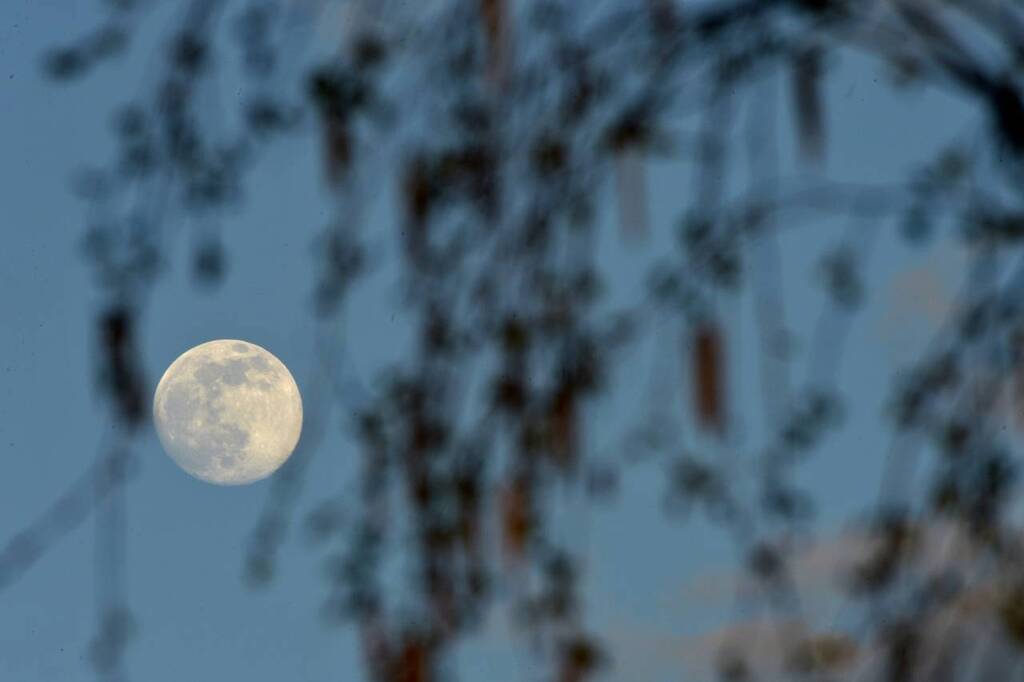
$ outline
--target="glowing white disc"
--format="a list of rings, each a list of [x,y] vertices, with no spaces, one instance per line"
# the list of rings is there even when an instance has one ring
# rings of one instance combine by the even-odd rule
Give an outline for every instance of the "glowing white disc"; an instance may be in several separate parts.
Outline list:
[[[164,373],[156,389],[153,411],[157,433],[166,452],[186,472],[204,481],[222,485],[242,485],[267,477],[279,468],[293,452],[300,437],[303,414],[301,397],[294,378],[282,362],[261,346],[238,340],[215,340],[194,347],[177,358]]]

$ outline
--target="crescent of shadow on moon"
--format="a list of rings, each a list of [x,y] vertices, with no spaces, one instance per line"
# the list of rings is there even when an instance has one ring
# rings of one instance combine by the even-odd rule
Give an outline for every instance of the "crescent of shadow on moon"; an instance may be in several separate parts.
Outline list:
[[[215,340],[194,347],[177,358],[165,372],[158,385],[154,399],[153,411],[158,437],[170,457],[189,474],[208,482],[224,485],[246,484],[269,476],[285,462],[298,443],[302,424],[301,396],[293,377],[283,363],[263,348],[241,340]]]

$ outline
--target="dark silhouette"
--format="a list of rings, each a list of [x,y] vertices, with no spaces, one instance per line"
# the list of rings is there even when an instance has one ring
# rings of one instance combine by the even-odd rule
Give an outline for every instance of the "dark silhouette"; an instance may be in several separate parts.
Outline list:
[[[1020,61],[1024,54],[1024,13],[1012,3],[818,0],[726,0],[704,3],[667,0],[449,0],[433,3],[360,1],[334,55],[306,71],[291,60],[315,18],[311,2],[188,0],[144,92],[112,113],[116,155],[110,166],[78,172],[73,187],[91,206],[86,250],[107,304],[99,313],[97,369],[119,429],[86,477],[0,550],[0,588],[7,588],[51,546],[92,512],[100,515],[104,559],[101,618],[92,660],[101,679],[122,679],[120,653],[130,642],[133,620],[118,577],[123,546],[121,489],[134,467],[132,435],[147,419],[146,381],[140,374],[138,321],[160,267],[168,206],[182,207],[205,226],[192,257],[196,282],[213,287],[227,274],[227,255],[216,228],[224,209],[243,199],[247,174],[270,141],[314,134],[323,150],[323,178],[340,206],[318,241],[311,313],[325,321],[315,344],[322,364],[301,452],[277,475],[243,563],[245,578],[256,588],[272,580],[283,537],[297,526],[326,554],[325,616],[359,629],[366,678],[380,682],[424,682],[446,678],[445,657],[497,602],[497,582],[522,580],[513,605],[523,627],[537,634],[553,681],[583,682],[615,663],[576,586],[580,559],[548,533],[551,495],[564,482],[580,486],[600,505],[634,461],[653,456],[667,464],[667,510],[705,513],[734,540],[779,643],[772,664],[741,640],[720,647],[720,679],[875,680],[1011,679],[1022,674],[1016,652],[983,646],[993,626],[1013,646],[1024,646],[1021,524],[1010,513],[1019,460],[998,407],[1009,389],[1014,412],[1024,409],[1021,371],[1024,117]],[[880,492],[865,491],[865,516],[855,520],[864,550],[844,575],[848,603],[864,616],[856,628],[824,633],[807,626],[794,564],[815,512],[815,494],[796,483],[795,469],[824,446],[849,397],[835,383],[848,323],[873,285],[861,276],[878,231],[892,229],[917,242],[951,233],[973,246],[967,285],[927,354],[893,378],[892,443]],[[904,81],[946,88],[986,116],[979,130],[935,150],[934,160],[900,184],[786,183],[779,173],[779,107],[760,87],[768,77],[786,74],[801,156],[811,166],[828,153],[826,84],[831,56],[850,49],[872,55]],[[417,326],[416,352],[393,363],[360,398],[350,427],[363,456],[354,517],[329,498],[297,520],[303,477],[328,401],[345,399],[344,352],[332,324],[354,283],[374,267],[365,247],[360,210],[385,183],[398,188],[404,314]],[[612,307],[594,248],[601,188],[614,187],[624,242],[640,242],[650,231],[643,160],[658,155],[687,159],[697,167],[693,190],[680,193],[677,249],[654,256],[644,300]],[[693,414],[669,414],[656,394],[645,418],[628,430],[615,457],[594,458],[584,409],[615,391],[612,374],[626,348],[652,335],[657,322],[674,321],[685,374],[656,381],[681,386]],[[847,216],[851,224],[819,269],[830,303],[810,338],[806,375],[791,359],[776,235],[810,214]],[[702,454],[697,436],[729,446],[737,400],[728,393],[730,327],[720,293],[752,291],[768,438],[754,447],[741,489],[733,460]],[[121,53],[148,1],[112,0],[104,26],[46,55],[42,67],[55,82],[81,79]],[[221,132],[204,125],[202,100],[229,49],[243,56],[242,126]],[[415,531],[415,609],[396,603],[378,584],[386,539],[398,523]],[[931,558],[938,528],[970,550],[954,563]],[[736,167],[750,168],[749,190],[729,188]],[[908,484],[915,470],[929,477],[925,493]]]

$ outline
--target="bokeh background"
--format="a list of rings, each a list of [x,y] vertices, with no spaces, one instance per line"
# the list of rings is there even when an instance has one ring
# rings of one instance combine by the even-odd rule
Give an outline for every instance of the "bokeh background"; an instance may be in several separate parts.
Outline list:
[[[300,481],[283,493],[270,480],[239,488],[218,488],[189,478],[162,452],[148,420],[131,431],[132,464],[112,518],[90,496],[93,464],[124,432],[98,379],[104,351],[96,324],[111,299],[97,276],[90,226],[103,211],[74,192],[78,169],[105,164],[117,151],[111,112],[153,90],[187,3],[153,3],[134,24],[125,53],[66,83],[46,76],[47,55],[108,21],[111,9],[94,1],[5,0],[0,6],[0,440],[0,543],[0,622],[0,680],[282,680],[371,679],[359,627],[333,623],[325,603],[332,550],[318,539],[316,517],[351,529],[362,511],[360,447],[353,425],[389,365],[414,355],[419,323],[405,302],[401,183],[361,185],[358,205],[325,176],[323,143],[311,111],[297,131],[270,140],[245,173],[241,200],[216,212],[215,220],[170,201],[162,222],[158,271],[133,309],[136,360],[147,401],[165,367],[182,351],[212,338],[245,338],[272,350],[293,372],[307,401],[307,434],[289,475]],[[695,422],[684,325],[667,314],[651,313],[637,338],[608,363],[608,389],[585,409],[582,474],[558,482],[545,492],[546,533],[575,557],[580,620],[604,651],[596,680],[712,680],[723,676],[722,647],[734,641],[751,659],[752,679],[770,679],[780,631],[847,633],[865,659],[876,637],[837,576],[855,560],[890,461],[893,386],[928,350],[958,307],[979,258],[955,228],[937,228],[925,242],[906,239],[902,209],[859,217],[831,204],[798,220],[779,215],[771,244],[775,281],[745,275],[743,288],[712,295],[725,338],[729,434],[720,438],[688,425],[671,451],[700,451],[718,462],[757,453],[770,421],[757,319],[758,287],[772,286],[793,383],[835,388],[843,400],[826,439],[789,474],[814,499],[814,515],[788,536],[792,579],[800,589],[799,620],[789,604],[781,626],[771,598],[761,595],[733,538],[699,508],[684,516],[673,511],[671,459],[632,452],[623,434],[652,415]],[[824,151],[808,160],[786,69],[736,88],[767,105],[734,111],[737,145],[763,127],[777,151],[774,186],[765,186],[740,162],[725,166],[723,183],[740,187],[903,187],[947,147],[964,139],[983,146],[990,116],[975,100],[925,78],[907,86],[873,55],[820,40],[829,49],[821,91]],[[606,305],[637,306],[647,299],[650,264],[678,247],[682,218],[699,193],[706,168],[683,153],[643,157],[640,195],[646,216],[639,231],[623,225],[623,190],[608,172],[593,194],[593,257],[603,275]],[[544,644],[549,630],[521,626],[514,604],[540,581],[528,569],[507,569],[494,560],[493,601],[424,676],[388,679],[560,680]],[[293,66],[265,87],[297,102],[306,97],[302,70],[331,57],[358,23],[356,3],[272,3],[297,11],[278,48]],[[346,293],[342,314],[317,317],[317,253],[324,248],[324,224],[357,216],[369,266]],[[224,69],[197,109],[197,126],[230,131],[250,89],[230,46],[230,20],[223,18]],[[822,278],[822,259],[845,243],[856,253],[863,290],[859,306],[838,311]],[[270,579],[254,583],[250,561],[260,520],[288,508]],[[410,591],[412,530],[391,535],[381,579],[389,598]],[[97,663],[106,593],[129,611],[114,664]],[[1009,641],[995,629],[986,629],[987,657],[1016,662]],[[205,280],[195,256],[214,242],[223,253]],[[323,343],[331,344],[338,382],[324,389]],[[944,548],[957,533],[936,520],[922,525]],[[1018,444],[1012,404],[1001,413],[1003,438]],[[741,498],[750,478],[727,466]],[[529,47],[530,33],[520,26],[512,54]],[[924,482],[907,483],[906,495],[926,495]],[[700,10],[715,3],[680,3],[680,12]],[[501,536],[494,519],[483,522],[489,537]],[[1012,496],[1005,516],[1011,524],[1018,505]]]

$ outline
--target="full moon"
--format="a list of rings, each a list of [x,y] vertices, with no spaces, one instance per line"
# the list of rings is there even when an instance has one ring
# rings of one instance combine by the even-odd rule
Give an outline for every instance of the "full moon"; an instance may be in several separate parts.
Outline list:
[[[299,440],[303,415],[301,397],[294,378],[282,362],[262,347],[241,340],[214,340],[199,345],[183,353],[168,367],[157,386],[153,406],[154,419],[159,440],[170,457],[189,474],[204,481],[221,485],[243,485],[268,477],[279,468],[293,452]]]

